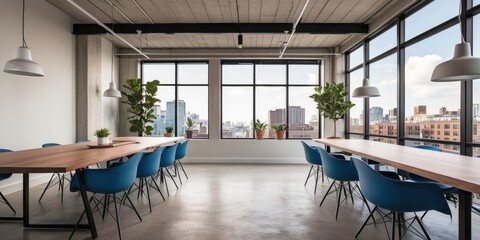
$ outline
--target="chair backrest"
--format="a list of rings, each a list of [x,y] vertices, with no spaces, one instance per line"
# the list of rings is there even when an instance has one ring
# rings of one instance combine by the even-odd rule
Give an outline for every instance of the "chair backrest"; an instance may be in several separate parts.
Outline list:
[[[317,150],[313,147],[308,144],[304,141],[301,141],[302,144],[304,149],[305,155],[305,159],[306,159],[308,163],[316,165],[322,165],[322,161],[320,156]]]
[[[88,139],[79,139],[81,140],[77,140],[76,143],[90,142],[89,141]]]
[[[12,150],[8,149],[0,149],[0,153],[9,152],[14,152]]]
[[[353,157],[351,159],[357,170],[359,178],[360,188],[366,199],[378,207],[397,212],[413,212],[420,211],[435,210],[445,214],[451,215],[450,209],[440,188],[439,185],[432,183],[421,183],[395,180],[381,175],[361,160]]]
[[[134,182],[136,178],[137,173],[138,165],[143,156],[143,152],[141,152],[133,155],[124,163],[114,167],[102,169],[84,169],[84,181],[87,191],[95,193],[108,194],[116,193],[126,191]],[[76,175],[72,182],[70,188],[72,192],[78,191],[79,187],[77,177]]]
[[[416,148],[428,150],[442,152],[442,151],[439,147],[428,145],[415,145],[414,148]]]
[[[0,173],[0,181],[3,180],[4,180],[11,177],[12,175],[12,173]],[[8,149],[0,149],[0,153],[13,152],[12,150]]]
[[[178,148],[179,144],[178,142],[173,145],[169,146],[166,146],[162,153],[160,164],[160,166],[161,168],[171,166],[174,162],[175,161],[176,149]]]
[[[182,142],[181,142],[179,146],[177,148],[175,158],[177,160],[179,160],[185,157],[186,153],[186,151],[189,140],[187,140]]]
[[[324,149],[320,147],[315,147],[321,157],[323,169],[326,176],[332,179],[340,181],[358,181],[358,177],[357,172],[351,161],[342,159],[336,158],[329,153]]]
[[[61,145],[57,143],[46,143],[42,145],[42,148],[52,147]]]
[[[140,178],[152,176],[158,172],[159,167],[162,154],[162,153],[165,148],[166,147],[160,147],[153,151],[154,152],[144,154],[138,166],[137,174],[137,178]]]

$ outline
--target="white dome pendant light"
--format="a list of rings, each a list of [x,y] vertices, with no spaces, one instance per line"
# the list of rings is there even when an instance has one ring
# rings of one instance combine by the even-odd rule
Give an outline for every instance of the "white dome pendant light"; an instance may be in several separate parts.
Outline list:
[[[453,58],[437,65],[432,73],[431,82],[446,82],[467,80],[471,80],[475,79],[480,78],[480,58],[474,57],[471,54],[470,43],[465,41],[462,30],[461,32],[462,42],[456,45],[454,50],[454,54]],[[460,27],[462,24],[461,13],[462,5],[462,1],[460,1],[459,16]]]
[[[365,62],[363,67],[364,69],[364,74],[365,78],[363,80],[362,86],[359,87],[354,90],[352,94],[352,97],[357,98],[362,98],[379,97],[380,95],[378,88],[375,87],[370,85],[369,79],[370,78],[366,77],[366,71]]]
[[[32,60],[31,52],[26,43],[25,38],[25,0],[23,0],[22,11],[22,46],[19,47],[17,51],[17,58],[11,60],[6,63],[3,71],[7,73],[29,76],[44,77],[44,72],[41,66]]]
[[[121,93],[118,89],[114,80],[114,60],[115,46],[113,40],[113,35],[112,35],[110,40],[112,45],[112,50],[111,69],[111,82],[109,83],[109,87],[108,89],[104,91],[103,95],[104,97],[121,98]],[[114,11],[113,9],[114,7],[112,3],[111,15],[111,19],[112,29],[113,32],[113,27],[114,21],[113,17]]]

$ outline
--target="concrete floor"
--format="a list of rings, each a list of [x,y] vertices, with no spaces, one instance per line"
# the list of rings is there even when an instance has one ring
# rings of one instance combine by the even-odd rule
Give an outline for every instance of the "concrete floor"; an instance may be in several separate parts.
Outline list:
[[[185,166],[190,179],[184,183],[179,191],[171,190],[171,195],[164,203],[157,193],[152,193],[153,213],[149,213],[146,198],[136,200],[136,193],[132,198],[144,221],[140,222],[131,209],[125,207],[121,208],[121,225],[124,239],[169,239],[173,240],[188,239],[200,240],[233,239],[352,239],[368,214],[368,210],[358,198],[353,205],[349,200],[341,206],[338,221],[334,221],[335,207],[335,195],[329,196],[321,209],[318,205],[329,185],[328,181],[319,185],[316,195],[313,191],[313,180],[305,188],[303,184],[309,167],[305,165],[284,165],[190,164]],[[37,186],[31,190],[31,222],[42,223],[58,222],[71,223],[76,221],[83,209],[79,195],[66,191],[64,204],[60,203],[60,195],[56,189],[50,189],[39,204],[37,200],[44,186]],[[0,226],[0,240],[17,239],[67,239],[70,231],[55,231],[24,229],[19,222],[9,222],[1,221]],[[430,212],[423,221],[432,239],[457,239],[457,212],[452,203],[453,218],[436,212]],[[102,221],[99,214],[95,213],[99,239],[117,239],[116,225],[111,216]],[[359,239],[388,239],[383,223],[366,227]],[[21,192],[6,196],[21,213]],[[473,213],[473,239],[480,239],[479,217]],[[73,239],[90,239],[89,230],[78,230]],[[0,216],[11,216],[5,205],[0,204]],[[405,239],[420,239],[410,233]]]

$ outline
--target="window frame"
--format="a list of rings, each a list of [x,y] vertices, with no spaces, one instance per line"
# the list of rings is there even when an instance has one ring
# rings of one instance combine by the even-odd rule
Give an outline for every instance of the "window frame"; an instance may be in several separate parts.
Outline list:
[[[286,101],[285,102],[285,115],[286,123],[289,124],[289,113],[288,109],[289,105],[289,87],[315,87],[322,86],[323,81],[322,74],[323,59],[313,60],[235,60],[223,59],[220,63],[221,72],[220,73],[220,140],[256,140],[254,125],[252,131],[253,133],[251,137],[247,138],[233,138],[223,137],[223,87],[251,87],[253,92],[253,109],[252,107],[253,125],[256,119],[256,87],[278,87],[285,88]],[[286,80],[285,84],[256,84],[256,66],[263,64],[285,64],[286,68],[285,72],[286,76]],[[252,64],[253,68],[253,82],[250,84],[223,84],[223,65],[235,65],[237,64]],[[307,64],[318,65],[318,84],[290,84],[289,79],[289,66],[292,65],[309,65]],[[318,122],[318,135],[320,139],[322,135],[322,119],[320,114],[317,109],[317,113],[319,117]],[[289,129],[287,129],[285,133],[285,140],[307,140],[311,138],[289,138]],[[275,140],[275,138],[265,138],[265,140]]]
[[[209,77],[206,84],[194,84],[178,83],[178,65],[185,64],[206,64],[208,69],[207,74],[209,75],[209,60],[183,60],[185,61],[179,60],[140,60],[140,76],[143,84],[144,82],[143,74],[144,72],[143,68],[144,64],[174,64],[175,68],[175,82],[171,83],[163,84],[160,81],[160,86],[170,87],[174,87],[175,91],[174,95],[175,97],[174,102],[175,100],[175,127],[174,136],[178,137],[178,106],[178,91],[179,87],[205,87],[210,88]],[[210,139],[210,124],[208,124],[207,131],[207,138],[196,138],[192,137],[192,139],[199,139],[201,140],[206,139]],[[210,114],[210,99],[207,94],[207,108],[208,106],[207,117],[208,121],[210,121],[208,118]]]

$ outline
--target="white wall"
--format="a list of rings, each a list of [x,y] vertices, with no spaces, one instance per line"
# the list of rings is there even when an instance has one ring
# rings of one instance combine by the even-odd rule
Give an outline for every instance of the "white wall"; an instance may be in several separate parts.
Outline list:
[[[37,148],[46,142],[57,142],[62,144],[73,143],[75,136],[75,100],[74,83],[75,69],[74,38],[71,33],[72,21],[70,17],[44,1],[32,0],[26,0],[26,27],[25,31],[27,43],[32,52],[33,60],[40,64],[45,72],[45,77],[41,78],[14,75],[0,72],[0,107],[1,111],[0,124],[0,148],[6,148],[14,150]],[[17,48],[21,45],[21,10],[22,1],[16,0],[1,0],[0,5],[0,32],[2,32],[0,48],[0,65],[2,69],[7,61],[16,57]],[[11,192],[13,184],[22,182],[20,176],[15,176],[0,183],[0,191],[7,193]],[[31,175],[32,185],[48,180],[49,175]]]

